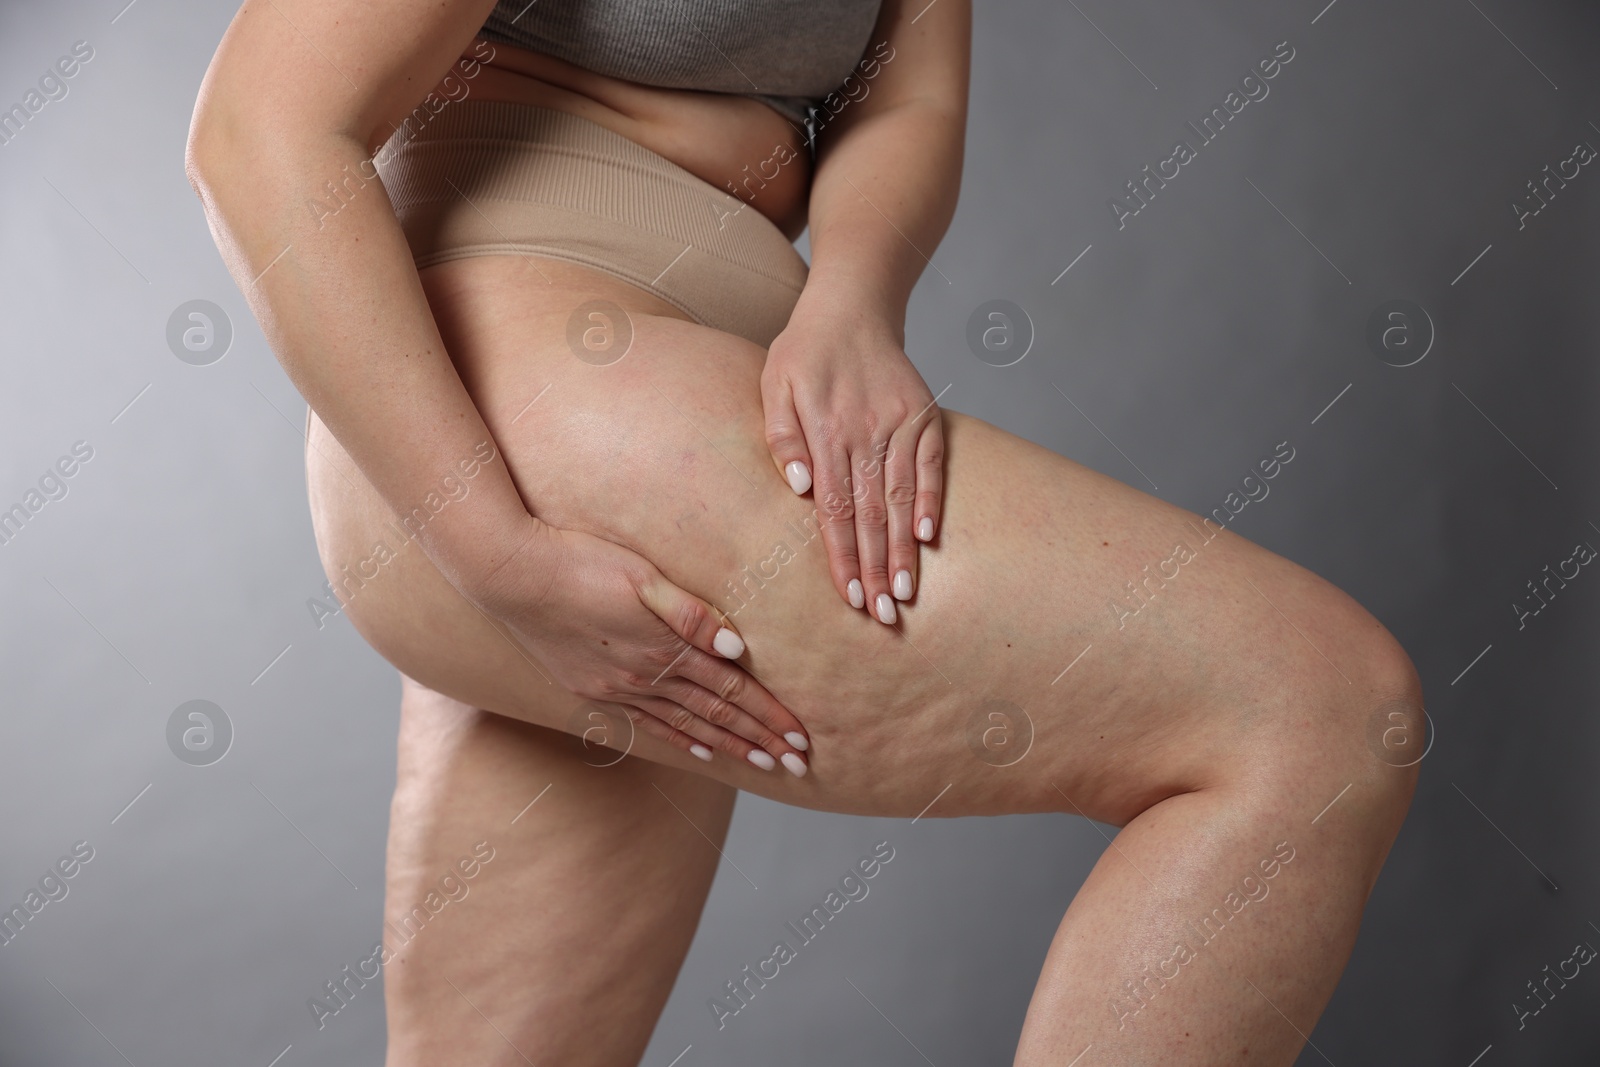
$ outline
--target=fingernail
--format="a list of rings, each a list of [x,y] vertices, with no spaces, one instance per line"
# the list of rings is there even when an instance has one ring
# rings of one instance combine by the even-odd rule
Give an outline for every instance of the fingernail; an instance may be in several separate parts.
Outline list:
[[[772,756],[764,750],[757,749],[751,751],[748,755],[748,760],[753,764],[766,771],[773,770],[776,764]]]
[[[806,464],[797,460],[789,463],[785,468],[786,477],[791,488],[796,495],[802,495],[809,490],[812,484],[812,477]]]
[[[893,579],[893,596],[899,600],[908,600],[912,596],[913,588],[911,576],[908,570],[902,569],[896,573]]]
[[[864,605],[865,601],[863,587],[859,579],[852,579],[847,586],[847,592],[851,606],[860,610]]]
[[[793,753],[787,753],[782,756],[782,763],[791,774],[798,778],[804,777],[808,768],[804,760]]]
[[[876,599],[876,607],[879,620],[886,625],[892,625],[896,619],[896,611],[894,602],[888,594],[880,593]]]
[[[723,656],[730,659],[737,659],[745,652],[745,644],[738,634],[723,626],[716,634],[713,641],[713,645],[716,651]]]
[[[705,746],[700,744],[695,744],[690,747],[691,753],[703,761],[709,762],[713,759],[713,754],[711,750]]]
[[[923,517],[919,522],[917,530],[918,538],[923,541],[930,541],[933,535],[933,520],[929,517]]]
[[[784,735],[785,739],[795,748],[801,751],[807,751],[809,748],[809,741],[804,735],[796,731],[791,731]]]

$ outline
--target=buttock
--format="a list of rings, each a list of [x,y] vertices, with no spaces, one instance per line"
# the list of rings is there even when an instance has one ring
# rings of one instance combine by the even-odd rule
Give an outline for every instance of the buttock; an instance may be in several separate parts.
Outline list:
[[[784,328],[807,278],[807,263],[773,222],[742,200],[715,187],[662,156],[597,123],[567,112],[516,103],[467,99],[451,103],[420,126],[407,121],[376,154],[375,163],[419,269],[464,257],[516,254],[546,257],[586,267],[628,282],[677,309],[692,322],[738,336],[764,347]]]
[[[1222,529],[977,420],[945,412],[947,494],[939,541],[927,547],[918,592],[893,629],[843,605],[828,579],[813,498],[797,498],[780,477],[765,441],[760,390],[763,343],[740,331],[712,326],[716,300],[671,317],[643,305],[682,308],[662,295],[683,263],[734,262],[724,303],[763,304],[777,330],[792,301],[751,292],[761,270],[682,244],[646,278],[639,258],[608,252],[592,267],[564,244],[548,255],[494,242],[514,235],[484,226],[477,242],[459,240],[484,205],[549,203],[520,191],[518,168],[439,154],[434,162],[466,196],[427,198],[406,182],[429,179],[425,152],[394,174],[397,201],[442,340],[529,510],[554,526],[602,536],[651,560],[669,580],[726,611],[749,642],[749,669],[805,723],[813,743],[810,773],[802,781],[722,759],[706,765],[646,734],[628,742],[633,754],[789,803],[865,814],[914,816],[939,795],[941,815],[1073,810],[1121,823],[1163,797],[1277,767],[1307,721],[1288,692],[1357,685],[1382,629],[1328,584]],[[584,701],[560,687],[505,633],[462,598],[396,527],[394,514],[315,418],[308,434],[308,484],[323,567],[336,586],[354,562],[346,614],[377,652],[418,683],[468,705],[576,735],[590,728]],[[612,361],[591,361],[571,347],[569,310],[597,297],[613,300],[632,320],[633,348]],[[989,762],[996,704],[1008,722],[1026,724],[1026,760]],[[585,235],[612,223],[637,236],[625,201],[586,215]],[[568,267],[540,282],[515,252]],[[1198,561],[1162,571],[1182,543]],[[522,121],[526,106],[482,102]],[[539,166],[530,181],[545,189],[553,169]]]
[[[722,759],[706,764],[613,718],[624,751],[785,802],[859,814],[917,816],[937,795],[942,816],[1077,810],[1118,825],[1167,795],[1274,772],[1310,721],[1287,694],[1347,687],[1371,708],[1359,671],[1382,629],[1329,585],[1235,535],[975,419],[944,410],[948,497],[939,542],[927,547],[918,594],[891,629],[840,602],[826,571],[813,499],[793,495],[765,447],[759,381],[764,350],[747,340],[649,310],[630,285],[574,266],[547,286],[513,256],[478,256],[425,269],[422,283],[450,356],[528,508],[553,526],[606,538],[651,560],[669,580],[727,612],[747,641],[749,669],[807,725],[812,771],[802,780]],[[350,620],[378,653],[422,686],[467,705],[578,736],[592,731],[591,705],[554,682],[532,656],[452,588],[325,428],[313,418],[308,437],[308,479],[319,552]],[[632,320],[632,350],[604,365],[573,356],[566,335],[567,309],[598,296],[615,301]],[[1196,557],[1162,579],[1160,563],[1182,543]],[[1023,758],[990,747],[1015,732]]]

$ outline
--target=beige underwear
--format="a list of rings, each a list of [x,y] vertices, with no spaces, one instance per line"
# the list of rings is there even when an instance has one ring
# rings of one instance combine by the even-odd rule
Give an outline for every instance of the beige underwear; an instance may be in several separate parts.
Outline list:
[[[629,282],[668,302],[698,323],[746,338],[765,348],[785,326],[808,274],[804,260],[775,224],[754,209],[661,156],[607,128],[570,113],[515,103],[466,99],[451,102],[419,128],[409,121],[380,149],[373,162],[392,201],[418,268],[470,256],[533,253],[586,266]]]

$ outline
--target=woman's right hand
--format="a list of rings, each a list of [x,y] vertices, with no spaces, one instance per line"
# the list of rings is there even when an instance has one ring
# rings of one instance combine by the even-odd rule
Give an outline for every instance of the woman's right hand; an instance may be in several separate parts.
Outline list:
[[[519,547],[478,584],[475,601],[485,613],[507,625],[561,685],[583,698],[622,705],[634,725],[709,762],[715,748],[769,771],[779,762],[796,777],[805,775],[808,740],[799,720],[735,660],[744,654],[744,643],[709,604],[671,583],[649,560],[613,542],[582,532],[559,529],[534,519],[535,526]]]

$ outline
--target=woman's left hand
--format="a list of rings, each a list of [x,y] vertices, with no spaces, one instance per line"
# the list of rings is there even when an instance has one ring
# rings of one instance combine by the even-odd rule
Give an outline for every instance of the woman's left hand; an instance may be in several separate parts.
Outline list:
[[[778,467],[797,495],[814,488],[832,578],[840,597],[889,625],[896,621],[895,600],[909,600],[916,589],[918,545],[935,537],[940,517],[944,447],[941,418],[933,395],[905,353],[902,334],[882,317],[837,300],[808,301],[803,297],[786,329],[771,343],[761,382],[768,445]]]

